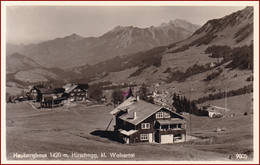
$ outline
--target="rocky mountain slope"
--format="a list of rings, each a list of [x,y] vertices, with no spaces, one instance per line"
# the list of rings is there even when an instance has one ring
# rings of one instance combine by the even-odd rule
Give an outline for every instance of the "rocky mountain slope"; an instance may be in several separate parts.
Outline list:
[[[43,66],[49,68],[53,67],[68,68],[79,66],[86,64],[93,64],[113,58],[117,56],[122,56],[144,50],[148,50],[154,47],[165,45],[185,39],[189,36],[200,27],[183,20],[175,20],[168,23],[164,23],[157,27],[141,28],[131,26],[127,27],[118,26],[100,37],[95,37],[85,38],[75,34],[68,36],[35,44],[31,44],[24,46],[17,46],[9,44],[7,46],[7,53],[13,53],[16,51],[32,59]]]

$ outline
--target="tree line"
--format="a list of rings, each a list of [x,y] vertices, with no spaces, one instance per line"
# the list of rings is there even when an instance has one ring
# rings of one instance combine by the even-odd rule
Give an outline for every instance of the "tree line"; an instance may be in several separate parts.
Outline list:
[[[177,113],[180,113],[185,112],[199,116],[208,116],[208,111],[201,109],[200,109],[197,107],[195,102],[193,101],[188,100],[185,96],[180,96],[175,93],[174,92],[173,99],[173,107],[175,107]]]
[[[227,97],[237,96],[240,95],[250,93],[254,92],[253,91],[253,84],[251,84],[246,86],[245,86],[236,90],[232,90],[226,93],[227,92],[221,92],[214,94],[209,94],[208,96],[204,96],[204,97],[197,99],[199,100],[194,101],[195,103],[200,104],[210,100],[222,99],[226,97],[224,96],[227,95]]]
[[[233,48],[233,49],[228,46],[218,46],[214,45],[210,47],[208,47],[205,51],[205,53],[209,54],[211,53],[212,54],[211,57],[216,58],[223,58],[221,62],[221,64],[226,63],[224,62],[232,61],[225,67],[228,68],[235,69],[237,68],[243,70],[247,69],[252,70],[253,70],[253,44],[249,44],[251,45],[247,45],[239,47]]]
[[[172,72],[170,74],[167,78],[166,82],[169,83],[175,81],[181,82],[185,81],[188,77],[194,76],[193,75],[201,73],[209,70],[213,68],[209,66],[211,65],[202,66],[204,65],[198,65],[197,63],[187,69],[185,72],[178,71]]]
[[[117,89],[113,91],[112,96],[112,100],[114,104],[121,104],[124,100],[125,99],[130,98],[128,97],[133,97],[134,95],[131,87],[125,92],[120,89]],[[137,92],[137,94],[141,100],[147,101],[148,102],[154,104],[154,100],[153,97],[149,96],[149,91],[146,84],[142,84],[142,85]]]

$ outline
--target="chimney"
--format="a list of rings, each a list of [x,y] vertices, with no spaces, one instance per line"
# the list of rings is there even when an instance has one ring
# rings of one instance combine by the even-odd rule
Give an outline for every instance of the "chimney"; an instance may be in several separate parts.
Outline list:
[[[136,112],[133,112],[133,119],[136,119]]]
[[[136,100],[138,103],[139,100],[139,96],[136,96]]]

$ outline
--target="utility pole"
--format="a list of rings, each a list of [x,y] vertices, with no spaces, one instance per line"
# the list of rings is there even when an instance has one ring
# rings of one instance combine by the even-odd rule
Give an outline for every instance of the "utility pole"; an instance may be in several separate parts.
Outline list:
[[[191,125],[191,115],[192,111],[191,113],[192,108],[191,110],[191,106],[190,102],[191,104],[190,99],[190,82],[189,84],[189,104],[190,118],[190,137],[191,135],[191,131],[192,133],[191,128],[192,130]]]
[[[225,95],[225,109],[227,109],[227,86],[226,84]]]

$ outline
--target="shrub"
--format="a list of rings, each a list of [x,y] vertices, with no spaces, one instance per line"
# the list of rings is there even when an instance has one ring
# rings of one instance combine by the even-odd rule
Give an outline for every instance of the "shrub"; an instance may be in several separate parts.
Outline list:
[[[154,104],[154,99],[153,98],[148,96],[149,90],[147,89],[147,85],[146,84],[142,84],[142,85],[139,89],[137,93],[138,93],[140,99],[151,103]]]
[[[251,76],[246,79],[246,81],[253,81],[254,79],[252,74]]]
[[[171,73],[171,67],[169,67],[162,73]]]
[[[124,98],[123,93],[123,91],[118,89],[116,90],[114,90],[112,94],[112,97],[114,104],[121,104],[122,103]]]
[[[204,81],[209,81],[215,78],[220,75],[223,71],[222,69],[219,69],[218,72],[214,72],[207,76],[205,80],[204,78]]]
[[[181,82],[186,80],[188,77],[204,72],[209,70],[212,69],[210,66],[206,65],[206,66],[195,64],[193,66],[188,68],[186,71],[186,72],[177,71],[173,72],[171,72],[166,81],[167,82],[169,83],[173,81],[177,81]]]
[[[213,53],[212,54],[210,57],[215,58],[219,58],[223,57],[230,52],[231,48],[228,46],[218,46],[214,45],[209,47],[205,50],[206,55],[207,54]]]
[[[90,86],[90,88],[88,90],[88,94],[89,98],[95,100],[96,101],[100,101],[102,97],[102,92],[101,88],[100,88],[97,86]]]
[[[128,77],[134,77],[139,75],[144,71],[142,70],[146,69],[146,67],[139,67],[136,71],[129,75],[131,76]]]
[[[186,45],[183,45],[180,47],[168,53],[175,53],[182,52],[188,49],[189,49],[190,46],[188,44],[184,44]]]

